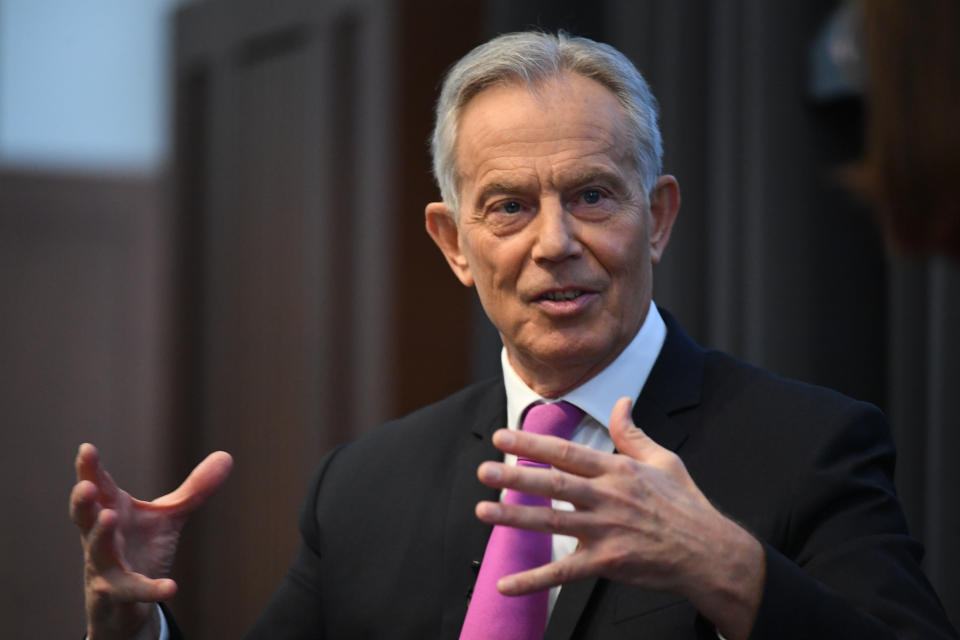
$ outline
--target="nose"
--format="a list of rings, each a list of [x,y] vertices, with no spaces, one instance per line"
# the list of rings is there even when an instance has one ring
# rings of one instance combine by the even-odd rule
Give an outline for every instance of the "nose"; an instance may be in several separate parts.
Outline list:
[[[550,199],[542,202],[534,223],[536,236],[532,252],[532,256],[535,261],[559,262],[567,259],[579,257],[582,252],[582,247],[575,234],[576,220],[561,204],[558,200]]]

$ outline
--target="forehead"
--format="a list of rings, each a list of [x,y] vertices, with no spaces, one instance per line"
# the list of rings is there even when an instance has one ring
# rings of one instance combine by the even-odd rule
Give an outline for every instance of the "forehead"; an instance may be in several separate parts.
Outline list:
[[[566,72],[531,86],[519,81],[487,88],[472,98],[462,109],[459,125],[457,151],[457,163],[461,179],[474,180],[491,171],[535,170],[537,165],[551,164],[552,170],[582,170],[584,164],[632,165],[630,135],[625,112],[614,94],[600,83],[574,73]]]

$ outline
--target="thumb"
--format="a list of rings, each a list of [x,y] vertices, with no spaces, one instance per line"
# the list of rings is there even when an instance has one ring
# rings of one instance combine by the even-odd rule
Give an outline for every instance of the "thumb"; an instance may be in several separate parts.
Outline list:
[[[198,465],[175,491],[154,501],[154,505],[176,507],[185,514],[201,506],[206,499],[216,492],[225,481],[229,475],[233,465],[233,459],[229,454],[223,451],[218,451],[211,454]]]
[[[611,413],[610,420],[610,434],[617,451],[639,461],[645,461],[662,448],[633,423],[631,415],[632,401],[630,397],[622,397],[616,403]]]

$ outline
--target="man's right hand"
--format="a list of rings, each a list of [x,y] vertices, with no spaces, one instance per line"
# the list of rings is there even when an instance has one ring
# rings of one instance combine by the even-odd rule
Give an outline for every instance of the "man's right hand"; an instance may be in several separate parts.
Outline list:
[[[98,451],[92,444],[80,445],[76,460],[77,481],[70,496],[70,518],[80,528],[85,558],[85,593],[88,639],[94,640],[148,637],[155,620],[155,603],[173,597],[177,588],[176,583],[168,577],[174,558],[182,527],[188,516],[222,485],[232,468],[232,456],[222,451],[210,454],[175,491],[150,502],[138,500],[118,487],[100,463]]]

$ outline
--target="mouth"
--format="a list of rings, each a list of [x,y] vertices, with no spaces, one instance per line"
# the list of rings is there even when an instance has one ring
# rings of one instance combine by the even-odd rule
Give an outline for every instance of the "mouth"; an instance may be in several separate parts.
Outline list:
[[[566,289],[564,290],[557,290],[545,292],[539,296],[539,299],[555,302],[564,302],[576,299],[587,293],[586,291],[578,289]]]
[[[555,320],[578,318],[592,307],[598,298],[598,294],[595,290],[572,287],[566,287],[547,290],[541,292],[533,298],[533,303],[539,310]]]

